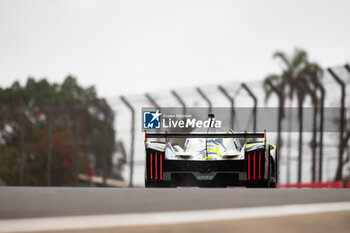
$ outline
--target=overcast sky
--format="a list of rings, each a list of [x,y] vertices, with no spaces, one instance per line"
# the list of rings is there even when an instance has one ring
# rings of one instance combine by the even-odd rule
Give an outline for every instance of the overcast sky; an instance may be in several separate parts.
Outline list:
[[[272,53],[278,49],[291,52],[295,46],[307,49],[311,58],[324,66],[340,65],[350,61],[350,1],[344,0],[293,0],[285,1],[277,0],[207,1],[201,0],[167,1],[163,0],[151,1],[143,1],[68,0],[64,1],[56,0],[0,0],[0,87],[9,86],[14,80],[20,80],[23,84],[29,75],[36,78],[46,77],[50,80],[60,82],[69,74],[75,75],[84,86],[95,85],[100,95],[111,97],[122,94],[141,93],[147,91],[175,88],[236,80],[259,80],[269,73],[278,71],[278,64],[272,60]]]

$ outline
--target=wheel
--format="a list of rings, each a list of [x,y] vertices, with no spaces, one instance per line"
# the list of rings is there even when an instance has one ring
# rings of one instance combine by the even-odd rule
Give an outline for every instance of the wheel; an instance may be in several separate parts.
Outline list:
[[[272,181],[270,182],[268,182],[268,188],[276,188],[276,182]]]
[[[165,181],[161,182],[157,181],[158,182],[149,181],[145,180],[145,187],[148,188],[155,188],[166,187],[170,187],[168,188],[175,187],[170,183],[172,182],[163,182]]]

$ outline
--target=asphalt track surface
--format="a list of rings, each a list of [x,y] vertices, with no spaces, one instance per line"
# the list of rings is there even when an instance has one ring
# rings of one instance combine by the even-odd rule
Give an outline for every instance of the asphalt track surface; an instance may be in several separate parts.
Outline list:
[[[230,189],[212,189],[190,188],[164,189],[146,189],[142,188],[128,189],[106,188],[56,188],[4,187],[0,189],[0,219],[60,216],[85,215],[137,213],[167,211],[196,210],[230,208],[282,205],[350,201],[350,189],[238,189],[234,188]]]
[[[113,233],[117,232],[130,233],[164,233],[182,233],[186,232],[193,233],[211,233],[215,232],[220,233],[294,233],[314,233],[349,233],[350,225],[350,212],[338,212],[340,213],[307,215],[270,218],[263,218],[243,220],[224,221],[201,223],[160,225],[148,226],[130,227],[89,229],[68,231],[73,233]],[[47,233],[66,233],[67,231],[47,231]]]
[[[315,203],[323,203],[350,202],[350,189],[245,189],[241,188],[221,189],[184,188],[162,189],[127,188],[123,189],[113,188],[57,188],[35,187],[0,187],[0,221],[15,219],[78,216],[88,216],[122,214],[147,213],[177,211],[192,211],[256,207],[269,207],[287,205],[305,205]],[[93,229],[76,230],[71,232],[136,232],[140,231],[147,232],[193,232],[203,227],[203,232],[211,232],[219,227],[220,232],[232,232],[232,228],[254,232],[263,220],[266,232],[269,228],[268,220],[273,226],[284,225],[292,228],[280,228],[271,230],[281,230],[288,232],[307,230],[311,233],[311,225],[315,227],[315,232],[322,232],[332,225],[336,224],[332,229],[338,232],[350,232],[350,211],[341,211],[332,213],[310,214],[305,217],[301,216],[277,217],[263,219],[223,221],[215,223],[171,224],[167,226],[160,226],[132,227]]]

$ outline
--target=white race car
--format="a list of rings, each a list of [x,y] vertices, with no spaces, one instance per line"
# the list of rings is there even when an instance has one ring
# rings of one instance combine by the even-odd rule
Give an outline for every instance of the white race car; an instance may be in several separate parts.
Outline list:
[[[231,130],[226,130],[215,128],[208,128],[206,133],[200,133],[194,132],[185,134],[173,133],[145,133],[146,161],[145,187],[167,187],[188,186],[211,187],[244,186],[249,187],[276,187],[277,179],[277,148],[266,142],[266,132],[262,133],[236,133]],[[184,141],[183,145],[175,141]],[[150,141],[156,138],[161,140],[156,141]]]

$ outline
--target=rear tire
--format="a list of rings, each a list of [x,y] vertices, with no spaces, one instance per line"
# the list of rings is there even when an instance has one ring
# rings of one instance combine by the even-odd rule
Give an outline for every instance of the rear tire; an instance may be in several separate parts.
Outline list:
[[[273,182],[269,182],[268,187],[269,188],[276,188],[276,182],[272,181]]]
[[[145,187],[148,188],[161,188],[161,187],[165,188],[169,188],[174,187],[171,183],[172,182],[157,182],[147,181],[146,179],[145,183]]]

